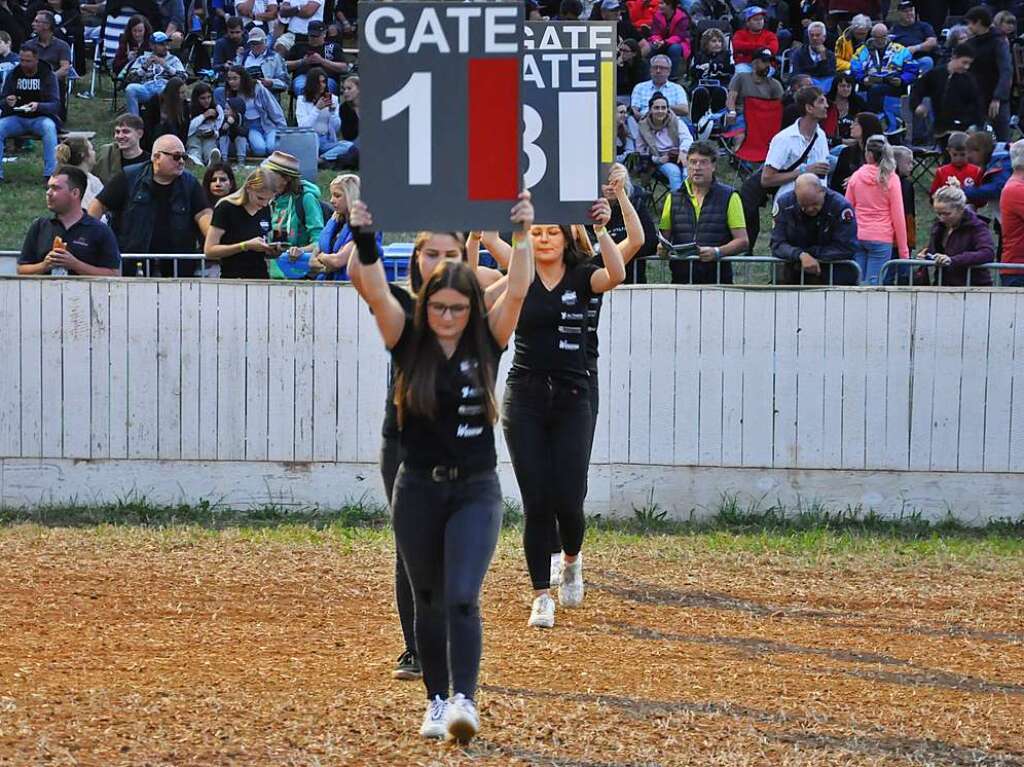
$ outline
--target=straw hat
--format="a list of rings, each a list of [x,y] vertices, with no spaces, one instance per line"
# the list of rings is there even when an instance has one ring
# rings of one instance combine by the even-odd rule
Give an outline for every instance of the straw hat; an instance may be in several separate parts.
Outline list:
[[[275,151],[261,163],[262,167],[266,169],[288,177],[297,178],[301,177],[301,173],[299,160],[293,155],[280,151]]]

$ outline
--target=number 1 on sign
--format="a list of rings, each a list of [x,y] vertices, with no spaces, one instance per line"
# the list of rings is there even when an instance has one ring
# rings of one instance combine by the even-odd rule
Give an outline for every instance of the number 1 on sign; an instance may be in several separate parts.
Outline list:
[[[432,159],[431,155],[432,117],[431,99],[432,95],[432,72],[414,72],[404,86],[391,96],[381,102],[382,120],[386,121],[408,110],[409,115],[408,136],[409,172],[408,181],[409,185],[430,185],[432,181]]]

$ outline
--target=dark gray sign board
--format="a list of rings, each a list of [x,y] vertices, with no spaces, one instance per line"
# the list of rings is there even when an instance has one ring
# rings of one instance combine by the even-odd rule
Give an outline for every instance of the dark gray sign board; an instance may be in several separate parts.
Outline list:
[[[361,194],[373,214],[375,228],[386,231],[508,229],[510,213],[522,184],[521,156],[522,148],[521,100],[523,4],[515,2],[450,3],[446,2],[360,2],[360,132]]]
[[[524,161],[524,178],[533,198],[537,221],[545,223],[584,223],[614,160],[617,30],[615,22],[528,22],[525,28],[523,71]]]

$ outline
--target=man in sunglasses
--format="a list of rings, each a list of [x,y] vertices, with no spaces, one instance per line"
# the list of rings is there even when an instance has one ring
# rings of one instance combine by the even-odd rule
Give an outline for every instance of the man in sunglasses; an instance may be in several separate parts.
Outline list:
[[[200,183],[184,166],[186,155],[181,139],[173,135],[163,135],[154,142],[150,162],[132,166],[114,176],[89,206],[89,214],[97,218],[109,211],[112,215],[112,227],[117,235],[123,257],[124,274],[136,275],[138,270],[137,261],[128,254],[166,254],[199,253],[212,217],[212,210]],[[198,260],[159,259],[150,265],[149,274],[153,276],[193,276],[198,264]]]

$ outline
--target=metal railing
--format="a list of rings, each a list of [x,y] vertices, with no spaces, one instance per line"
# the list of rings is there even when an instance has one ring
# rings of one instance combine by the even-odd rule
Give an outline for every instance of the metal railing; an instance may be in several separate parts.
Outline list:
[[[889,270],[896,269],[897,273],[902,270],[897,267],[911,267],[915,268],[922,267],[933,270],[935,276],[934,285],[942,287],[942,275],[947,267],[938,265],[933,259],[892,259],[883,264],[879,273],[879,283],[884,284],[886,275]],[[1000,285],[998,272],[1005,270],[1017,272],[1024,276],[1024,264],[1016,263],[988,262],[983,264],[975,265],[967,269],[966,287],[971,287],[971,275],[976,270],[997,271],[996,278],[993,284]],[[912,276],[908,275],[908,279],[912,280]]]
[[[141,266],[144,274],[132,276],[151,276],[154,261],[173,261],[171,278],[178,278],[178,261],[199,262],[199,271],[205,272],[207,265],[207,260],[204,254],[200,253],[170,254],[121,254],[122,264],[136,264]],[[17,273],[16,265],[17,259],[20,255],[20,251],[0,251],[0,275]],[[212,263],[218,263],[215,259]]]

